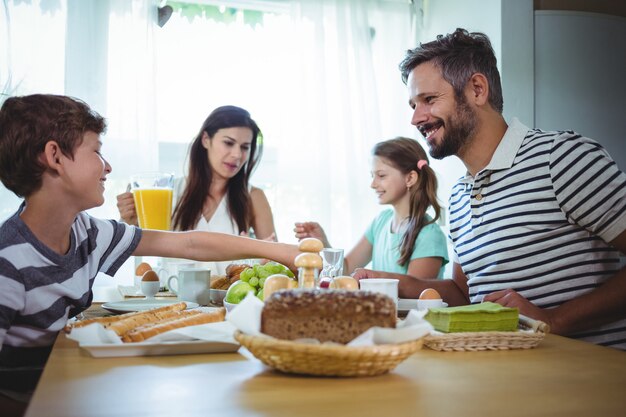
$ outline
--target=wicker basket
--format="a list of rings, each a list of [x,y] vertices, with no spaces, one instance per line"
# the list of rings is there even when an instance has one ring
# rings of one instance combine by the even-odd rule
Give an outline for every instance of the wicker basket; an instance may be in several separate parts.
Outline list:
[[[277,370],[288,373],[303,374],[319,376],[333,376],[346,377],[371,376],[383,374],[393,369],[402,361],[422,347],[423,339],[397,344],[380,345],[364,347],[352,347],[329,344],[309,344],[264,337],[253,336],[237,331],[234,338],[243,346],[247,348],[254,356],[265,364]]]
[[[536,347],[549,331],[549,326],[543,322],[531,319],[520,314],[519,319],[519,330],[512,332],[500,332],[494,331],[488,332],[446,333],[433,333],[425,338],[424,345],[431,349],[441,351],[473,351],[492,350],[525,349]]]

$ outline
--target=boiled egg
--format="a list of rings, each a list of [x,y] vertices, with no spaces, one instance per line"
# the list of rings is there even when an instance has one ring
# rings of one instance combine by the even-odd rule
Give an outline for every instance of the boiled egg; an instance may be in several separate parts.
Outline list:
[[[145,262],[141,262],[137,267],[135,273],[135,275],[139,276],[143,276],[145,273],[146,272],[152,270],[151,266],[147,263]]]
[[[420,293],[419,299],[425,300],[426,299],[440,299],[442,298],[440,294],[435,290],[431,288],[427,288]]]
[[[159,281],[159,279],[158,275],[155,271],[151,270],[149,270],[145,272],[142,277],[142,282],[148,282]]]

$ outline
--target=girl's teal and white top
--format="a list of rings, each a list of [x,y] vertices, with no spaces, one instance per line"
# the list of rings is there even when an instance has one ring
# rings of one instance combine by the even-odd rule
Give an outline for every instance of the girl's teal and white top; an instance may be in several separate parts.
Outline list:
[[[365,237],[373,247],[371,268],[375,270],[396,273],[406,274],[410,262],[402,266],[397,263],[400,258],[400,247],[404,231],[397,233],[392,233],[392,223],[394,215],[394,209],[388,209],[381,212],[372,222],[365,233]],[[417,236],[410,260],[428,257],[441,257],[443,262],[437,277],[442,279],[445,267],[449,260],[446,238],[440,227],[435,222],[423,227]]]

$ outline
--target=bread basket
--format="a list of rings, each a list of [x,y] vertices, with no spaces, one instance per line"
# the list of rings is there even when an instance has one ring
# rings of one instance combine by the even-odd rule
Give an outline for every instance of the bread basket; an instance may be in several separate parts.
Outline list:
[[[355,347],[331,344],[310,344],[259,336],[253,336],[237,331],[234,338],[258,359],[268,366],[286,373],[302,374],[320,376],[352,377],[380,375],[390,371],[406,358],[421,348],[423,343],[423,338],[405,343]]]
[[[545,322],[535,320],[519,314],[519,327],[517,331],[507,331],[466,332],[446,333],[434,332],[425,338],[424,345],[431,349],[441,351],[471,351],[494,350],[521,349],[527,349],[535,347],[543,340],[545,334],[549,332],[549,327]]]

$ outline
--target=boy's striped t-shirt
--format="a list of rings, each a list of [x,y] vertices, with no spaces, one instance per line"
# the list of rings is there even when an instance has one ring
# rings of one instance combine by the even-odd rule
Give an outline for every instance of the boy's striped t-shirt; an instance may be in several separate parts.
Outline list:
[[[626,176],[598,143],[571,131],[549,132],[527,128],[514,119],[489,164],[474,177],[468,175],[457,182],[450,197],[450,237],[453,242],[455,261],[459,263],[468,279],[469,295],[471,303],[481,302],[485,295],[495,291],[512,288],[540,308],[552,308],[595,289],[620,270],[620,252],[608,244],[626,229]],[[626,350],[626,319],[571,336]]]
[[[113,220],[101,220],[80,212],[71,228],[70,249],[66,255],[60,255],[41,243],[19,217],[23,207],[0,226],[0,342],[0,389],[5,388],[20,390],[27,387],[19,381],[21,375],[30,375],[32,370],[42,367],[58,332],[65,326],[68,317],[72,317],[84,310],[91,304],[93,282],[99,271],[112,276],[137,247],[141,237],[141,230]]]

